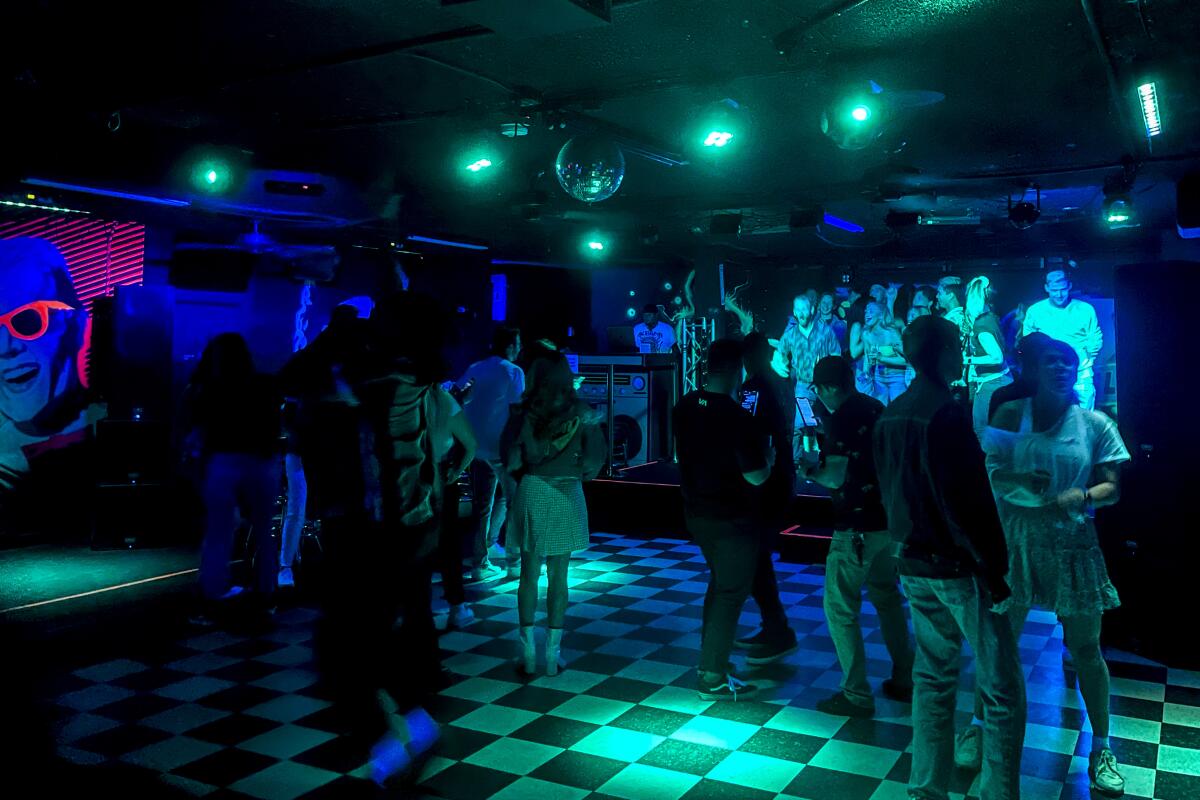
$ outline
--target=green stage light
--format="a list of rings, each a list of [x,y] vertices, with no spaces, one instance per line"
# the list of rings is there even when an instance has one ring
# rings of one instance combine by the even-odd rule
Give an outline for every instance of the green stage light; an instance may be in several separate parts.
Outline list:
[[[856,106],[851,110],[850,114],[853,119],[858,122],[866,122],[872,115],[871,109],[867,106],[862,104]]]
[[[226,162],[209,157],[201,159],[193,165],[191,173],[191,183],[197,189],[206,193],[223,193],[230,189],[233,183],[234,172],[231,166]]]
[[[714,130],[708,133],[703,143],[707,147],[724,147],[733,139],[733,132]]]
[[[480,158],[467,165],[466,170],[477,173],[486,168],[493,166],[493,162],[487,158]]]
[[[593,251],[603,251],[605,248],[604,242],[596,240],[592,240],[587,243],[588,248]]]

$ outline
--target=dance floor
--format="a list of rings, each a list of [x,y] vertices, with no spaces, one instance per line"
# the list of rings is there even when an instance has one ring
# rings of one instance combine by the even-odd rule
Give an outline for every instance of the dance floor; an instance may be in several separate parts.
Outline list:
[[[476,588],[478,622],[442,637],[443,656],[456,677],[430,710],[443,726],[442,750],[425,767],[421,798],[535,800],[622,798],[634,800],[800,798],[811,800],[899,800],[905,797],[912,729],[909,706],[878,698],[875,720],[849,720],[816,712],[813,705],[838,687],[840,676],[822,612],[822,566],[778,563],[781,594],[801,649],[780,663],[745,675],[766,688],[758,701],[725,704],[700,701],[694,687],[706,574],[696,546],[678,539],[639,540],[595,534],[592,548],[573,561],[564,652],[569,668],[557,677],[522,678],[516,670],[516,582],[504,580]],[[176,642],[138,646],[115,660],[84,664],[54,679],[53,708],[59,753],[73,762],[148,771],[185,794],[226,798],[353,798],[378,796],[344,742],[311,665],[314,611],[296,607],[280,613],[274,631],[258,636],[202,631]],[[1169,669],[1132,656],[1108,652],[1113,677],[1113,746],[1133,799],[1186,800],[1200,799],[1200,673]],[[1028,681],[1029,723],[1023,762],[1025,800],[1063,800],[1089,797],[1085,765],[1091,737],[1071,670],[1063,668],[1061,632],[1049,616],[1035,611],[1020,641]],[[876,685],[891,669],[869,604],[863,616],[872,680]],[[958,776],[952,797],[978,792],[970,776]],[[742,633],[756,628],[758,615],[751,602],[742,616]],[[959,695],[960,722],[969,719],[971,694]]]

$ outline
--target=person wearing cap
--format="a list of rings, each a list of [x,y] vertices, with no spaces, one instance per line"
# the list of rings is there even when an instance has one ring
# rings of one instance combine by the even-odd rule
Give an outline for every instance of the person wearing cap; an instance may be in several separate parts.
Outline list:
[[[653,304],[646,304],[643,309],[642,322],[634,326],[634,340],[640,353],[648,354],[669,353],[676,342],[673,327],[661,319],[658,307]]]
[[[1050,338],[1065,342],[1075,350],[1079,357],[1079,368],[1075,391],[1081,408],[1094,411],[1095,401],[1094,362],[1103,345],[1103,336],[1094,307],[1085,301],[1071,297],[1072,283],[1064,270],[1054,270],[1047,273],[1045,284],[1047,298],[1032,305],[1026,312],[1023,328],[1023,335],[1039,332],[1047,334]]]
[[[85,363],[89,317],[78,298],[64,258],[52,242],[42,239],[24,237],[0,241],[0,506],[4,505],[3,497],[30,473],[30,461],[36,452],[46,449],[49,441],[82,434],[86,426]]]
[[[824,464],[807,470],[806,477],[830,489],[835,514],[834,535],[826,565],[824,612],[843,675],[840,691],[817,704],[818,710],[838,716],[869,717],[875,713],[874,699],[867,678],[867,661],[859,616],[864,588],[879,617],[881,633],[893,663],[892,676],[882,682],[883,694],[903,702],[911,702],[913,653],[898,577],[894,546],[888,531],[874,464],[872,433],[884,407],[880,401],[856,390],[853,363],[839,356],[824,357],[814,368],[813,383],[820,401],[833,413],[827,422]]]

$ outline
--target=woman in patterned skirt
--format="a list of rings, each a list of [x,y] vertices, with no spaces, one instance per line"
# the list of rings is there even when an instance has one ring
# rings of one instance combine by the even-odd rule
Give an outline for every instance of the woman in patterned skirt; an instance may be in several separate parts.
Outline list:
[[[568,591],[567,576],[571,554],[589,546],[589,527],[582,482],[596,478],[604,462],[606,448],[597,413],[576,396],[573,374],[564,355],[555,354],[533,364],[522,404],[514,406],[502,437],[501,450],[506,469],[520,482],[508,520],[508,532],[519,542],[522,556],[518,601],[523,667],[528,674],[536,671],[534,626],[541,561],[545,559],[547,570],[547,605],[546,674],[557,675]]]
[[[1036,376],[1029,376],[1036,388],[1032,397],[1001,404],[984,434],[983,447],[1009,549],[1011,598],[1006,603],[1018,637],[1031,605],[1054,611],[1063,625],[1065,643],[1073,657],[1080,689],[1093,731],[1089,770],[1093,788],[1112,797],[1123,793],[1124,783],[1110,746],[1109,672],[1100,649],[1101,613],[1120,605],[1117,594],[1109,578],[1091,514],[1094,507],[1116,503],[1119,493],[1119,466],[1131,458],[1114,422],[1104,414],[1079,408],[1074,390],[1079,363],[1077,352],[1067,344],[1050,339],[1040,354]]]

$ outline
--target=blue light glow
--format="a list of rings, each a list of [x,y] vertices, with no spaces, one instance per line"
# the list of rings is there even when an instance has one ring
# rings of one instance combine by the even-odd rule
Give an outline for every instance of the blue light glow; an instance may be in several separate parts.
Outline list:
[[[507,276],[503,274],[493,274],[491,278],[492,292],[492,304],[491,317],[494,322],[507,322],[507,309],[508,291]]]
[[[186,207],[191,205],[190,201],[164,198],[87,186],[50,181],[34,178],[26,178],[22,182],[29,185],[101,196],[172,207]]]
[[[857,224],[834,216],[826,212],[823,216],[823,222],[831,226],[853,233],[864,233],[864,228]]]
[[[488,249],[488,246],[441,239],[416,235],[406,236],[406,240],[410,242],[418,242],[438,245],[456,248],[481,251]]]

